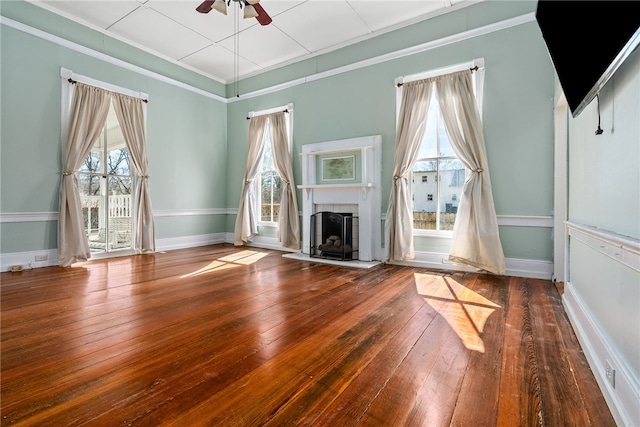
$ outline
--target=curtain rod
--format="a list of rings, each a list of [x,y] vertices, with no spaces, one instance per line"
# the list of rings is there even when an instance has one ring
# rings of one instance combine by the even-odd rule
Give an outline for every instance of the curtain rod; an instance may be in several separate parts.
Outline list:
[[[278,112],[283,112],[287,113],[290,111],[287,109],[285,109],[281,111],[275,111]],[[251,116],[247,116],[246,119],[249,120],[252,118]],[[254,116],[252,117],[256,117],[258,116]],[[270,114],[272,114],[271,112]]]
[[[470,69],[471,72],[477,71],[480,68],[477,65],[471,68]],[[403,83],[401,82],[397,83],[396,82],[396,87],[399,87],[403,86]]]
[[[68,78],[68,82],[71,84],[74,84],[79,83],[77,81],[72,79],[73,78]],[[139,98],[137,98],[142,100],[142,102],[147,103],[148,103],[148,99]]]

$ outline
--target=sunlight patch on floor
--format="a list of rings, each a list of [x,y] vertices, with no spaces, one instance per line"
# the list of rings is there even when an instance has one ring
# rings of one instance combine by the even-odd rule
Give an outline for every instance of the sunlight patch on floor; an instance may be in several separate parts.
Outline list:
[[[233,268],[243,265],[249,265],[255,263],[267,255],[267,252],[261,252],[246,250],[216,259],[207,265],[189,274],[181,276],[181,278],[193,277],[196,276],[226,269]]]
[[[252,264],[258,261],[268,254],[265,252],[260,252],[245,250],[223,257],[219,258],[220,261],[229,262],[237,264],[247,265]]]
[[[501,307],[459,283],[451,277],[447,276],[416,273],[414,276],[417,290],[427,303],[437,311],[448,323],[462,341],[466,348],[484,353],[484,344],[480,336],[489,317],[496,309]]]

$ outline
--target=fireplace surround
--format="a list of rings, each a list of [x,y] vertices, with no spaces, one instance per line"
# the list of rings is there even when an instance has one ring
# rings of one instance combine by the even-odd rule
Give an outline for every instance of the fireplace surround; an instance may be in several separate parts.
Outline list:
[[[312,215],[322,212],[333,212],[357,218],[358,232],[358,251],[351,256],[350,260],[370,261],[381,260],[381,135],[361,137],[302,145],[302,184],[297,187],[302,189],[303,253],[310,256],[318,255],[311,250]]]

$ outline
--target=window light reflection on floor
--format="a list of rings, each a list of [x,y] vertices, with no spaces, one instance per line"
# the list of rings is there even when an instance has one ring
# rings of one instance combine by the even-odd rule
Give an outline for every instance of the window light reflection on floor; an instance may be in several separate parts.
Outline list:
[[[493,312],[501,307],[473,291],[465,287],[449,276],[414,273],[417,292],[424,298],[426,302],[444,318],[461,340],[464,346],[468,349],[484,353],[484,344],[480,336],[483,331],[486,321]]]
[[[255,263],[267,255],[267,253],[247,250],[237,252],[214,260],[207,265],[193,272],[180,277],[183,278],[192,277],[224,269],[233,268],[243,265],[249,265]]]

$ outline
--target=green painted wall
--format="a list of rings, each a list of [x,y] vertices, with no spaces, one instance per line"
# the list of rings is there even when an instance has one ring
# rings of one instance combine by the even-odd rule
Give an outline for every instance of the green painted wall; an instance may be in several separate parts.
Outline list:
[[[0,27],[0,214],[57,212],[61,164],[60,120],[61,102],[60,66],[107,83],[150,94],[147,125],[153,209],[167,212],[194,209],[237,209],[247,150],[248,112],[294,103],[294,177],[301,180],[300,150],[304,144],[378,134],[383,140],[382,213],[386,212],[390,189],[395,131],[395,78],[483,57],[486,63],[483,108],[483,122],[497,215],[551,216],[553,207],[553,110],[555,89],[554,72],[535,21],[522,25],[463,40],[445,46],[264,95],[224,103],[98,60],[4,25]],[[593,135],[598,119],[594,102],[578,118],[569,120],[569,220],[640,240],[640,95],[640,51],[636,50],[600,95],[603,136]],[[240,95],[406,48],[534,12],[536,1],[485,1],[450,14],[241,81]],[[570,249],[571,283],[592,319],[632,376],[640,378],[638,327],[639,275],[578,242]],[[23,1],[1,1],[1,15],[211,93],[232,98],[233,89],[100,34]],[[0,254],[51,249],[57,247],[57,222],[51,221],[0,223]],[[501,226],[500,231],[505,254],[509,259],[552,260],[551,228]],[[157,238],[173,238],[234,231],[235,215],[193,215],[163,216],[156,217]],[[448,239],[421,238],[416,241],[416,250],[447,252]]]
[[[300,151],[303,144],[377,134],[383,137],[382,213],[386,212],[390,190],[395,130],[395,78],[484,57],[486,65],[483,116],[496,208],[499,215],[552,215],[553,171],[552,127],[553,71],[535,21],[433,49],[256,97],[242,98],[242,94],[474,29],[508,18],[534,13],[535,1],[507,2],[485,2],[399,30],[242,81],[240,85],[241,97],[224,103],[95,59],[3,25],[2,30],[2,195],[0,199],[2,213],[21,212],[57,212],[60,169],[60,67],[119,86],[150,94],[147,123],[153,209],[158,210],[237,208],[247,151],[248,113],[294,102],[294,177],[301,179]],[[221,96],[234,88],[222,85],[42,10],[24,1],[1,5],[2,15],[179,81]],[[506,257],[552,260],[552,253],[549,228],[500,227]],[[235,214],[220,220],[207,216],[158,217],[158,238],[234,231]],[[49,248],[57,242],[55,236],[26,235],[19,246],[3,237],[13,235],[15,224],[3,223],[0,243],[3,252]],[[447,248],[447,240],[417,242],[418,247]],[[11,176],[20,176],[18,186],[10,181]],[[24,99],[39,99],[39,103],[24,103]],[[50,235],[56,227],[46,227]]]
[[[595,100],[575,119],[570,120],[570,190],[569,209],[570,219],[575,222],[592,226],[636,239],[640,239],[640,128],[638,124],[640,115],[640,48],[636,50],[616,73],[613,80],[602,89],[599,96],[600,102],[600,118],[603,134],[596,136],[595,131],[598,124],[598,104]]]
[[[569,120],[569,221],[622,236],[635,241],[640,241],[640,99],[640,50],[636,49],[600,92],[600,118],[603,134],[596,137],[595,133],[598,123],[598,104],[596,100],[590,103],[577,118]],[[636,387],[640,376],[640,272],[629,267],[574,239],[570,241],[570,282],[575,292],[581,298],[586,310],[607,340],[607,344],[625,366],[626,374],[635,379]]]
[[[2,24],[0,31],[2,73],[0,83],[1,87],[0,212],[5,213],[49,213],[58,211],[61,168],[61,90],[60,67],[70,69],[75,73],[127,89],[148,93],[150,100],[147,106],[147,135],[152,205],[155,210],[226,208],[226,138],[227,108],[225,103],[105,62]],[[0,229],[0,252],[8,253],[57,248],[57,222],[2,223]],[[15,20],[26,14],[25,21],[34,26],[41,26],[52,32],[60,26],[64,28],[64,36],[84,42],[95,47],[91,37],[80,27],[66,21],[64,26],[54,17],[38,8],[22,2],[3,2],[1,14]],[[225,218],[179,216],[172,219],[169,227],[166,219],[158,220],[156,238],[221,233],[225,231]],[[224,92],[224,87],[218,83],[196,78],[176,65],[156,60],[144,62],[152,56],[127,48],[121,50],[124,60],[136,55],[138,65],[164,76],[178,76],[184,82]],[[101,34],[105,46],[111,46]],[[51,26],[51,20],[61,25]],[[110,47],[103,48],[110,53]]]
[[[551,216],[553,209],[553,136],[552,113],[554,89],[553,69],[536,23],[530,22],[513,28],[483,35],[435,49],[314,81],[262,96],[243,99],[231,103],[228,110],[229,164],[244,165],[247,151],[248,125],[245,119],[248,112],[271,108],[292,102],[294,106],[294,172],[297,179],[301,177],[299,152],[304,144],[376,134],[382,135],[383,146],[382,197],[384,214],[387,208],[390,191],[395,135],[396,99],[394,81],[396,77],[422,72],[483,57],[486,64],[483,112],[485,135],[497,215]],[[361,44],[369,56],[381,55],[393,48],[401,47],[400,40],[410,45],[425,43],[436,37],[453,34],[490,23],[486,17],[497,8],[496,2],[490,2],[430,20],[427,32],[424,23],[402,31],[412,37],[402,39],[396,31]],[[506,257],[552,261],[551,228],[501,227],[501,236]],[[229,168],[228,205],[237,208],[243,170],[244,166]],[[315,59],[317,69],[321,64],[346,65],[348,55],[355,55],[353,49],[346,48]],[[272,72],[244,83],[254,91],[270,84],[284,83]],[[448,251],[448,240],[416,238],[416,248],[439,248]],[[299,64],[277,72],[291,79],[301,78],[311,67]],[[531,2],[504,2],[519,15],[533,11]]]

